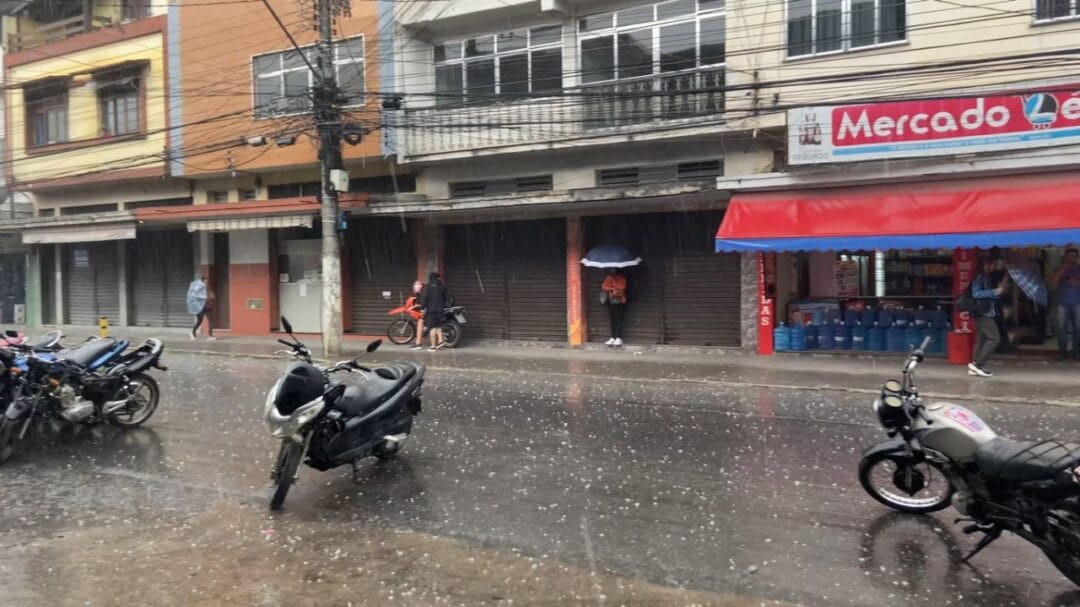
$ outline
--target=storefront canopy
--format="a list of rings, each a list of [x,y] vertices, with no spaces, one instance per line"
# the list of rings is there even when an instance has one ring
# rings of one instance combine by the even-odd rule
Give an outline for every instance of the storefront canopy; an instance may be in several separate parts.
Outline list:
[[[62,244],[134,239],[136,234],[135,222],[130,223],[76,226],[58,226],[34,229],[27,229],[22,232],[22,240],[24,244]]]
[[[734,194],[716,238],[715,251],[795,251],[868,250],[1080,244],[1080,177],[1031,175],[1025,176],[863,187],[743,194]]]

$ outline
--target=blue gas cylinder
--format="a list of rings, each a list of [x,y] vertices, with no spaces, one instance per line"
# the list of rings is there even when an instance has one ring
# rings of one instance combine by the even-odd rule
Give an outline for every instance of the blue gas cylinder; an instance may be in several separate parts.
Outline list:
[[[877,321],[880,326],[886,329],[892,325],[895,320],[895,313],[891,310],[881,310],[878,315]]]
[[[818,327],[811,325],[807,325],[805,328],[806,350],[817,350],[819,345]]]
[[[820,326],[825,324],[825,309],[817,308],[812,311],[811,315],[812,321],[812,325],[816,326]]]
[[[774,330],[774,347],[775,351],[783,352],[791,350],[791,330],[782,321]]]
[[[818,328],[818,337],[819,349],[824,350],[831,350],[835,348],[835,325],[826,324]]]
[[[856,326],[851,328],[851,349],[857,351],[864,351],[868,349],[867,339],[869,330],[864,326]]]
[[[920,346],[925,335],[925,330],[913,324],[909,324],[905,329],[904,333],[905,337],[905,344],[904,351],[910,351]]]
[[[835,336],[834,334],[835,348],[838,350],[851,350],[851,328],[838,321],[835,327]]]
[[[807,348],[807,333],[805,325],[796,322],[790,329],[790,349],[793,351],[805,351]]]
[[[826,312],[826,324],[834,325],[838,320],[842,320],[842,311],[838,308],[829,308]]]
[[[905,328],[900,326],[894,322],[893,325],[888,328],[886,338],[887,346],[887,350],[891,352],[906,352],[905,344],[906,342]]]
[[[867,350],[871,351],[880,352],[886,350],[886,332],[884,328],[875,322],[873,326],[868,330],[867,339]]]
[[[860,325],[867,328],[872,327],[877,321],[877,317],[878,315],[877,310],[871,307],[868,307],[862,312]]]
[[[947,351],[947,347],[946,343],[948,332],[948,326],[939,328],[934,327],[929,330],[933,340],[930,346],[930,353],[944,355]]]
[[[925,310],[923,306],[920,306],[915,312],[913,317],[914,325],[920,329],[927,327],[930,323],[932,314],[929,311]]]
[[[911,322],[911,317],[910,313],[906,310],[896,310],[894,313],[894,321],[896,325],[902,328],[906,328]]]
[[[947,328],[949,321],[948,313],[939,305],[932,315],[932,326],[936,329],[940,329]]]
[[[845,310],[843,316],[843,323],[848,327],[853,327],[859,324],[859,319],[860,315],[858,311],[854,310]]]

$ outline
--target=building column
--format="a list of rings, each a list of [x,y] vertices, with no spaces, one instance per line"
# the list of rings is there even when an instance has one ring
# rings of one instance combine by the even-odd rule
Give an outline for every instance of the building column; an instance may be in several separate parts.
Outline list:
[[[741,265],[741,314],[742,346],[743,350],[756,352],[758,348],[759,320],[759,265],[758,254],[752,253],[740,253]]]
[[[35,329],[41,326],[43,321],[42,273],[41,260],[39,245],[32,245],[26,256],[26,279],[24,321],[27,328]]]
[[[64,303],[65,299],[63,277],[64,251],[64,246],[60,244],[55,244],[54,265],[52,269],[52,277],[55,287],[54,291],[55,295],[55,319],[57,325],[62,325],[66,323],[67,319],[64,313]]]
[[[583,276],[581,260],[585,253],[584,249],[585,243],[584,224],[580,217],[568,217],[567,222],[566,281],[567,287],[567,324],[569,345],[573,347],[581,347],[587,342],[587,330],[585,309]]]
[[[428,275],[432,272],[444,273],[445,242],[443,226],[428,221],[418,220],[416,224],[416,241],[417,279],[422,282],[426,282]]]
[[[117,326],[129,326],[130,315],[129,311],[130,295],[128,287],[129,282],[126,249],[127,241],[123,240],[119,240],[116,244],[118,252],[118,267],[119,299],[119,317],[117,320]]]

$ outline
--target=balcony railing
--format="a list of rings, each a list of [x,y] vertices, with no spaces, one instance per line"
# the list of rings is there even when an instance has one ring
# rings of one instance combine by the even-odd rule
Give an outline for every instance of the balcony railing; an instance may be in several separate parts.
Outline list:
[[[112,19],[106,17],[94,16],[88,19],[84,14],[72,17],[31,27],[25,30],[10,34],[7,41],[9,52],[17,52],[24,49],[65,39],[80,34],[113,25]]]
[[[474,103],[451,108],[434,108],[408,111],[403,125],[405,156],[414,156],[534,143],[550,143],[573,137],[588,137],[627,132],[654,131],[722,116],[725,108],[724,99],[725,72],[722,68],[650,76],[628,80],[587,85],[568,90],[556,97],[489,103]]]

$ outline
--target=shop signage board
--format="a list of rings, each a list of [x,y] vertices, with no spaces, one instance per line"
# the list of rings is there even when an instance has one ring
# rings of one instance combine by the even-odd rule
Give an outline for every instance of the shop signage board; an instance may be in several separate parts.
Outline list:
[[[789,163],[793,165],[850,162],[880,159],[950,155],[1046,147],[1080,143],[1080,87],[1072,90],[1034,92],[1023,94],[906,101],[883,103],[810,107],[789,110],[787,115]]]
[[[954,299],[968,288],[973,281],[976,273],[976,250],[957,248],[953,254],[953,278],[952,282]],[[962,332],[974,332],[974,320],[970,313],[958,311],[954,307],[953,318],[953,327]]]
[[[764,355],[772,355],[774,351],[774,330],[776,322],[775,297],[776,265],[776,255],[772,253],[758,253],[758,353]]]
[[[855,297],[860,295],[859,272],[858,263],[853,261],[833,261],[834,281],[834,291],[836,296],[841,297]]]

